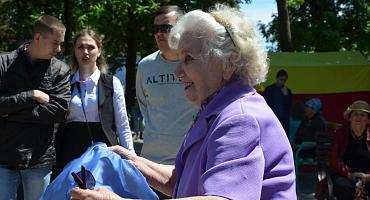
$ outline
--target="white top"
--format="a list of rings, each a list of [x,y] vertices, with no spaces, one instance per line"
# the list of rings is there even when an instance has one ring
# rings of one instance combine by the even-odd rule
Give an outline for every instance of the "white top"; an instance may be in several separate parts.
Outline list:
[[[97,96],[98,92],[98,81],[101,73],[99,69],[95,69],[97,70],[88,78],[84,81],[80,81],[79,75],[79,71],[76,72],[72,79],[71,84],[75,83],[77,80],[80,84],[81,92],[82,97],[87,120],[86,120],[82,109],[82,105],[80,97],[76,88],[74,87],[71,95],[71,99],[69,107],[69,113],[66,122],[101,122],[98,110],[98,100]],[[122,86],[120,82],[117,78],[113,76],[113,106],[116,129],[116,133],[119,138],[120,144],[124,147],[128,149],[132,152],[134,151],[132,136],[128,120],[125,104],[125,99],[123,90]]]
[[[179,62],[165,60],[161,55],[159,50],[146,57],[139,63],[136,79],[136,93],[141,112],[145,121],[144,137],[144,141],[141,153],[141,156],[156,162],[164,164],[174,164],[177,153],[181,145],[185,135],[192,124],[192,120],[198,110],[196,106],[190,103],[186,98],[184,92],[183,85],[175,75],[174,73]]]

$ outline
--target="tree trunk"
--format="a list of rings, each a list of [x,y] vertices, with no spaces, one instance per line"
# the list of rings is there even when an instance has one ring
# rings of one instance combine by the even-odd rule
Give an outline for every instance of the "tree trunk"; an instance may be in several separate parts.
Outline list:
[[[340,48],[338,44],[337,48],[335,45],[327,45],[331,43],[331,41],[336,39],[336,38],[327,33],[331,32],[330,27],[327,23],[323,22],[331,19],[327,17],[332,13],[334,16],[337,12],[335,9],[335,2],[332,0],[328,0],[324,1],[320,0],[310,0],[312,1],[309,1],[311,16],[312,14],[312,19],[313,23],[316,28],[316,30],[323,30],[321,31],[316,31],[314,32],[315,42],[315,50],[316,52],[320,52],[335,51]]]
[[[64,0],[64,23],[66,28],[65,39],[65,45],[64,56],[66,56],[70,55],[72,46],[72,33],[73,21],[72,17],[73,9],[72,0]]]
[[[288,11],[287,4],[286,0],[276,0],[277,4],[278,14],[279,34],[279,40],[280,46],[282,51],[293,51],[291,40],[290,24]]]
[[[129,7],[128,16],[129,21],[128,23],[126,32],[127,34],[126,66],[126,89],[125,93],[126,101],[126,106],[128,110],[130,109],[134,102],[136,94],[135,86],[136,72],[136,65],[137,47],[136,36],[137,28],[136,28],[138,23],[136,19],[136,16],[134,16],[133,12]]]

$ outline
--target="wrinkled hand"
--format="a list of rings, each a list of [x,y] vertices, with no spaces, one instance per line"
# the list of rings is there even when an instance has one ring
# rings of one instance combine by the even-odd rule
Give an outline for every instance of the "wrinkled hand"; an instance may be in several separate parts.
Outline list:
[[[103,188],[101,188],[94,190],[75,188],[71,190],[70,196],[71,194],[71,199],[76,200],[124,200],[116,194],[112,192],[107,189]]]
[[[135,155],[127,149],[121,146],[117,145],[113,146],[108,147],[108,150],[112,151],[118,154],[123,158],[133,161],[133,158]]]
[[[370,174],[364,174],[362,180],[363,183],[366,184],[370,182]]]
[[[359,172],[353,172],[355,173],[350,173],[347,175],[347,179],[348,178],[353,181],[354,181],[354,182],[358,180],[356,179],[361,179],[363,182],[366,177],[366,174]]]
[[[32,90],[33,94],[33,99],[34,99],[39,103],[41,104],[45,104],[49,102],[49,95],[39,90]]]

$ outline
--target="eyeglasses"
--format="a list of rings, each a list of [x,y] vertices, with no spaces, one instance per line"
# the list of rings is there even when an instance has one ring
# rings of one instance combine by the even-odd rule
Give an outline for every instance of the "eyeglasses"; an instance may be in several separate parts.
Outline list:
[[[163,33],[169,33],[173,26],[174,25],[166,24],[154,24],[152,27],[152,32],[153,34],[157,34],[158,32]]]
[[[81,166],[81,171],[79,172],[73,172],[71,173],[73,177],[75,182],[78,186],[79,188],[84,189],[94,189],[96,182],[94,177],[90,171],[86,169],[82,164]]]

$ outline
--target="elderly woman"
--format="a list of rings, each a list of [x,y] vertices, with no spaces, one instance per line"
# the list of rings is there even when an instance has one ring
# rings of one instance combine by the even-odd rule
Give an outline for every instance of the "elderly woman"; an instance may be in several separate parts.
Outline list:
[[[186,96],[188,100],[199,106],[199,111],[177,155],[175,166],[161,165],[135,155],[123,148],[117,146],[110,148],[130,161],[144,174],[151,186],[174,198],[201,199],[296,199],[294,166],[292,152],[287,138],[283,128],[274,114],[263,99],[252,86],[264,81],[268,69],[266,55],[262,50],[254,33],[253,28],[239,11],[220,5],[213,11],[208,13],[197,10],[190,12],[182,17],[169,35],[169,44],[180,54],[181,62],[175,73],[183,83]],[[120,198],[105,190],[93,191],[77,189],[72,190],[72,197],[77,199]]]
[[[368,197],[370,196],[370,130],[369,126],[370,122],[370,107],[368,103],[362,100],[358,100],[351,104],[344,113],[344,118],[349,121],[349,127],[346,127],[336,132],[329,152],[330,164],[334,174],[333,173],[334,192],[338,200],[343,199],[354,199],[356,187],[356,182],[361,181],[360,187],[365,190]]]

